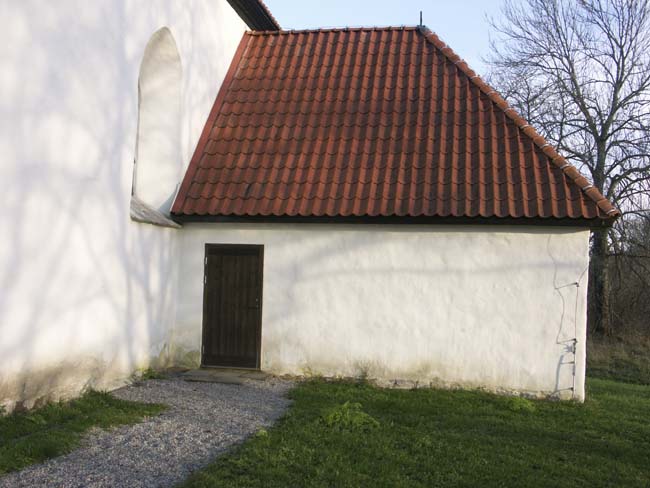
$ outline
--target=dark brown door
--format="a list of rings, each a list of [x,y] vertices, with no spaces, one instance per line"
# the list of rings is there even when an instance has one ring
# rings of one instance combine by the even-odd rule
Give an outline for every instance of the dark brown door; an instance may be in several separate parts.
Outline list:
[[[250,368],[259,368],[260,361],[263,252],[263,246],[253,245],[230,245],[206,244],[203,329],[202,365]]]

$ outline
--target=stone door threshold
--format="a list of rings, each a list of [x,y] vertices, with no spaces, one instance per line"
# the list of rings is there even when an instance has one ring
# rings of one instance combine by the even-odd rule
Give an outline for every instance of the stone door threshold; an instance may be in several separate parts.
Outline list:
[[[214,368],[204,368],[188,371],[180,375],[185,381],[196,382],[222,383],[229,384],[243,384],[245,380],[250,380],[263,381],[270,377],[269,374],[256,370],[251,370],[224,368]]]

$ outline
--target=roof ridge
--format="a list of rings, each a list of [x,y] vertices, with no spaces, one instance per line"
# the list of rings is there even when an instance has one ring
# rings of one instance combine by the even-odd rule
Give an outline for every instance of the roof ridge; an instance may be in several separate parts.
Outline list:
[[[446,57],[452,63],[469,78],[470,82],[476,86],[512,120],[521,131],[533,141],[551,161],[557,167],[572,181],[609,217],[615,217],[620,215],[620,211],[584,176],[576,168],[557,152],[555,148],[542,136],[522,117],[507,102],[497,91],[488,84],[449,46],[435,33],[425,26],[419,26],[415,28]]]
[[[410,25],[402,25],[398,26],[356,26],[334,27],[330,27],[306,29],[292,29],[276,30],[272,31],[268,30],[264,31],[247,31],[246,34],[255,36],[274,35],[304,34],[311,33],[345,32],[355,32],[364,31],[368,32],[373,31],[417,31],[419,27]]]

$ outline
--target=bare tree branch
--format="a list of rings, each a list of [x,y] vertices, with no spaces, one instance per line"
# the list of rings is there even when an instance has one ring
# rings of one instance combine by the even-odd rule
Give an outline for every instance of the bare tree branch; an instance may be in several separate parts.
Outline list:
[[[498,37],[492,43],[492,55],[488,60],[491,67],[488,78],[514,108],[542,133],[566,158],[581,170],[588,172],[597,188],[622,210],[624,216],[609,232],[609,242],[592,235],[592,268],[590,272],[590,285],[606,289],[606,266],[597,262],[605,262],[608,247],[615,249],[617,258],[631,246],[623,240],[637,234],[626,230],[650,214],[650,52],[650,0],[506,0],[501,20],[491,20]],[[605,304],[606,298],[602,294],[594,299]]]

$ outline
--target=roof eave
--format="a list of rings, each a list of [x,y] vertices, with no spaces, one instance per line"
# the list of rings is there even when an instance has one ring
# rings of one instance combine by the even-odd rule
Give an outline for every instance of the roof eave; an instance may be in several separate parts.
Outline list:
[[[277,31],[281,29],[280,25],[263,2],[260,0],[226,0],[248,26],[251,29],[255,31]]]
[[[566,227],[588,228],[594,230],[609,228],[618,217],[588,219],[584,218],[524,217],[500,217],[422,216],[371,216],[367,215],[355,216],[320,216],[282,215],[246,215],[172,214],[174,221],[182,223],[321,223],[380,224],[419,225],[484,225]]]

